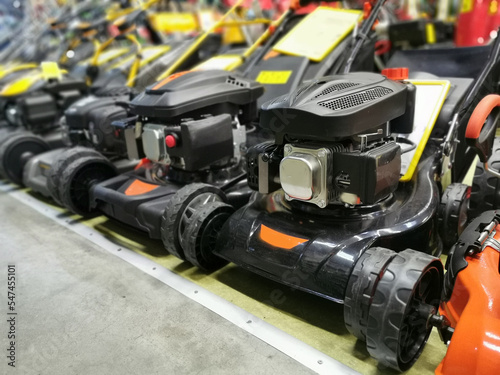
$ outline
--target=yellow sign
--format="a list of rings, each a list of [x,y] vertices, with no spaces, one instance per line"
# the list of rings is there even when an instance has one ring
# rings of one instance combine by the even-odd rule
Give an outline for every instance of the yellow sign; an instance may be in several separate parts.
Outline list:
[[[473,10],[473,6],[474,0],[462,0],[462,5],[460,13],[467,13],[472,11]]]
[[[401,158],[401,182],[407,182],[411,180],[415,171],[417,170],[418,164],[425,148],[443,105],[450,87],[450,82],[445,80],[441,81],[437,80],[431,81],[409,81],[416,86],[415,110],[414,121],[414,129],[412,133],[404,137],[412,144],[417,145],[415,149],[405,152]]]
[[[273,50],[285,54],[296,56],[304,56],[315,62],[321,61],[352,31],[362,16],[362,12],[357,10],[336,9],[325,7],[319,7],[307,16],[277,43]]]
[[[199,71],[210,70],[220,70],[231,71],[240,66],[243,61],[241,55],[223,55],[219,56],[215,56],[197,65],[193,70]]]
[[[435,28],[433,23],[427,23],[426,26],[426,36],[427,42],[428,44],[432,44],[436,43],[436,35]]]
[[[292,71],[261,71],[256,78],[256,81],[263,84],[286,84],[288,81],[292,73]]]
[[[42,75],[43,79],[47,81],[50,80],[61,80],[62,78],[62,73],[57,63],[55,62],[42,62],[41,65]]]
[[[149,16],[154,29],[163,33],[186,32],[194,32],[198,30],[199,26],[198,21],[194,13],[166,12],[158,12],[152,14]]]

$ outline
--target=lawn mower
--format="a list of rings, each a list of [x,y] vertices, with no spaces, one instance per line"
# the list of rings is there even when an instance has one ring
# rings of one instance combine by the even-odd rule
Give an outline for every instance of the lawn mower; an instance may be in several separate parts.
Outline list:
[[[55,195],[70,211],[83,215],[96,210],[148,233],[151,238],[162,239],[168,251],[182,259],[186,259],[183,247],[185,222],[194,210],[210,201],[229,202],[230,206],[225,207],[221,220],[229,214],[229,207],[240,207],[248,201],[250,191],[246,186],[244,165],[241,160],[247,146],[256,143],[261,135],[258,131],[252,131],[251,123],[258,117],[257,103],[264,90],[261,84],[243,76],[215,70],[196,70],[172,75],[153,85],[131,102],[129,112],[135,116],[114,124],[118,132],[126,137],[127,152],[137,154],[143,153],[149,160],[136,171],[110,178],[116,171],[110,163],[98,157],[79,156],[59,169],[55,181],[57,186]],[[351,57],[360,52],[360,45],[355,43]],[[283,92],[288,92],[287,86],[282,84]],[[357,43],[363,44],[365,40],[360,38]],[[137,145],[137,134],[141,135]]]
[[[82,80],[77,80],[62,74],[55,65],[44,63],[43,67],[48,65],[55,71],[48,74],[34,77],[35,83],[29,82],[30,88],[28,95],[22,89],[17,96],[16,85],[8,85],[2,92],[8,100],[6,106],[6,117],[15,125],[20,125],[36,134],[18,134],[5,138],[0,146],[0,170],[4,177],[17,184],[22,184],[23,169],[26,163],[32,156],[64,146],[63,135],[59,126],[59,120],[66,109],[87,93],[87,84]],[[103,104],[110,100],[114,102],[130,94],[132,88],[141,88],[154,80],[156,71],[172,63],[183,50],[189,46],[189,41],[177,42],[167,46],[158,46],[142,47],[134,33],[135,23],[143,14],[143,8],[130,13],[116,23],[121,34],[100,45],[86,70],[90,76],[96,77],[90,89],[95,97],[86,100],[82,103],[98,102],[104,97]],[[132,56],[126,57],[116,64],[110,66],[107,71],[98,75],[103,59],[112,43],[115,39],[126,39],[136,47],[136,53]],[[218,41],[209,39],[207,44]],[[198,62],[195,55],[194,63]]]
[[[60,16],[48,19],[46,29],[38,33],[31,29],[26,33],[20,34],[9,50],[1,54],[6,63],[0,69],[0,88],[32,71],[36,71],[42,61],[57,61],[62,68],[72,71],[75,66],[93,55],[97,44],[107,35],[106,27],[109,20],[104,13],[105,7],[88,1],[81,4],[71,11],[63,11]]]
[[[89,86],[91,83],[93,92],[105,86],[117,85],[122,86],[130,80],[140,81],[139,73],[152,63],[169,54],[171,49],[175,49],[175,45],[160,45],[142,46],[136,28],[137,24],[148,24],[148,18],[145,11],[158,1],[151,0],[135,8],[123,9],[124,15],[113,22],[117,33],[101,44],[101,35],[100,30],[110,21],[110,17],[103,17],[92,23],[85,22],[75,25],[73,31],[79,31],[69,43],[63,43],[62,51],[54,61],[58,61],[59,65],[69,71],[62,70],[47,77],[38,65],[26,64],[11,69],[10,73],[14,73],[15,80],[11,79],[12,74],[4,78],[9,78],[8,84],[3,86],[0,92],[0,105],[1,113],[11,126],[27,125],[36,133],[36,125],[29,121],[22,122],[22,107],[19,111],[16,103],[23,100],[27,97],[36,96],[48,86],[48,91],[60,90],[51,87],[62,81],[76,81],[85,80]],[[60,20],[54,20],[55,27],[62,28],[61,24],[66,25]],[[86,54],[78,53],[80,47],[85,50]],[[78,64],[74,64],[75,57],[81,60]],[[53,117],[52,124],[61,115]],[[33,70],[29,74],[25,73],[27,69]],[[46,124],[42,123],[40,127],[44,129]]]
[[[327,77],[305,83],[292,94],[284,95],[264,104],[261,110],[260,126],[273,132],[275,139],[250,148],[247,153],[248,184],[255,192],[249,203],[232,214],[225,202],[209,202],[192,213],[183,228],[184,254],[189,261],[207,270],[217,268],[227,260],[267,278],[342,304],[347,330],[366,343],[368,351],[380,364],[403,372],[411,367],[422,352],[433,325],[442,327],[442,319],[437,316],[444,269],[438,257],[444,245],[453,244],[465,228],[470,188],[455,181],[447,186],[444,176],[453,165],[449,154],[461,159],[454,142],[458,134],[463,135],[471,114],[485,94],[498,91],[500,44],[497,40],[479,77],[475,79],[405,80],[404,70],[391,70],[384,73],[392,79],[373,73],[351,73]],[[450,176],[462,176],[464,171],[454,171]],[[446,130],[446,137],[436,136]]]
[[[127,149],[124,137],[115,134],[111,125],[113,121],[126,118],[130,115],[127,109],[128,104],[135,95],[135,90],[142,87],[146,82],[153,83],[158,73],[158,64],[156,63],[143,72],[131,83],[135,84],[133,93],[127,86],[116,86],[107,84],[105,88],[97,91],[92,95],[77,102],[68,109],[61,121],[61,132],[66,146],[83,146],[91,148],[86,150],[82,147],[71,149],[57,149],[41,153],[31,158],[24,168],[24,174],[23,181],[25,185],[46,196],[54,198],[56,202],[61,203],[58,194],[58,178],[61,173],[61,169],[67,166],[69,161],[75,158],[92,155],[97,157],[101,154],[111,161],[120,173],[130,170],[138,163],[139,152]],[[227,24],[226,18],[231,17],[237,8],[234,7],[192,43],[186,42],[179,47],[169,60],[162,58],[161,62],[168,66],[181,52],[183,63],[176,65],[182,67],[192,62],[194,56],[208,45],[213,44],[211,40],[214,31],[219,29]],[[263,19],[255,19],[250,22],[246,20],[238,21],[229,21],[230,26],[239,25],[269,23]],[[22,139],[29,140],[26,136],[17,140],[18,144]],[[187,53],[182,53],[187,49]]]
[[[450,253],[447,260],[443,299],[439,308],[442,323],[440,329],[441,338],[448,347],[446,355],[436,370],[436,375],[460,374],[495,374],[500,366],[500,295],[498,287],[500,276],[500,211],[488,211],[483,213],[469,224]]]
[[[122,160],[125,155],[132,159],[141,156],[137,151],[129,152],[124,148],[125,142],[115,138],[110,126],[112,120],[128,117],[125,103],[129,101],[128,92],[121,89],[109,89],[108,83],[103,95],[95,95],[74,104],[67,112],[62,121],[63,132],[67,145],[73,145],[90,146],[112,159],[115,164],[119,161],[119,173],[125,170],[121,167],[129,168],[133,164]],[[58,191],[56,187],[60,173],[59,167],[67,164],[62,161],[67,159],[69,155],[80,155],[82,149],[72,151],[49,151],[31,159],[24,172],[24,184],[34,190],[47,196],[52,196],[56,201],[60,202]],[[252,55],[263,41],[268,40],[259,52],[261,57],[270,51],[277,37],[284,34],[283,29],[287,26],[286,21],[292,18],[294,12],[288,12],[275,22],[271,26],[265,33],[240,56],[230,52],[220,56],[219,59],[232,61],[232,66],[226,66],[227,70],[237,67]],[[222,19],[194,43],[188,49],[167,71],[169,74],[184,66],[204,41],[204,39],[211,31],[220,26],[238,26],[260,22],[260,20],[246,21],[226,21]],[[285,56],[281,57],[276,56],[274,61],[278,64],[283,59],[304,61],[304,57]],[[287,92],[290,87],[282,82],[272,89]],[[252,72],[257,75],[261,73],[263,68],[254,62]],[[142,76],[149,77],[155,77],[151,69]],[[311,63],[312,68],[316,68],[322,63]],[[281,72],[269,71],[263,71],[272,75]],[[225,17],[235,11],[235,6]],[[18,138],[15,143],[20,143],[23,138]],[[271,38],[271,30],[276,30]],[[30,156],[36,155],[32,152]],[[55,169],[51,167],[57,165]]]

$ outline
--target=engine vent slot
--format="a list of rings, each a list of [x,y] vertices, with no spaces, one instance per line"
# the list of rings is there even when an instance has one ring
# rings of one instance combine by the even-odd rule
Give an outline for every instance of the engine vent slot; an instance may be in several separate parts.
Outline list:
[[[249,83],[238,79],[233,77],[228,77],[226,81],[227,84],[233,85],[239,87],[249,87]]]
[[[339,83],[331,86],[327,88],[317,95],[314,97],[316,98],[335,92],[344,90],[348,88],[354,87],[359,85],[359,83],[349,82],[342,82],[344,83]]]
[[[361,105],[361,104],[375,100],[389,94],[393,92],[393,90],[383,87],[378,86],[374,88],[336,99],[319,103],[317,104],[319,105],[332,110],[341,110]]]

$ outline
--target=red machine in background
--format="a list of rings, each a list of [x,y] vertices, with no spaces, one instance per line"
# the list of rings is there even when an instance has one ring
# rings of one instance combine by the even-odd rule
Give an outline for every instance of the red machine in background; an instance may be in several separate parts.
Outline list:
[[[462,0],[462,5],[457,20],[455,36],[455,44],[459,47],[482,45],[487,44],[491,39],[496,38],[497,30],[500,26],[500,5],[498,0]]]
[[[447,299],[440,305],[440,314],[447,318],[454,331],[450,339],[445,337],[444,341],[449,343],[446,356],[435,371],[436,375],[485,374],[497,374],[500,368],[500,211],[489,211],[484,213],[470,224],[460,238],[449,258],[447,265],[448,272],[445,278],[445,292]]]
[[[447,262],[443,296],[439,311],[445,325],[440,331],[443,341],[449,344],[447,354],[436,370],[436,375],[479,374],[497,374],[500,368],[500,210],[484,212],[468,225],[450,252]],[[493,153],[497,151],[492,149],[495,138],[500,111],[500,95],[492,94],[482,99],[472,113],[465,134],[467,144],[477,153],[487,172],[496,177],[500,175],[496,165],[488,162]]]

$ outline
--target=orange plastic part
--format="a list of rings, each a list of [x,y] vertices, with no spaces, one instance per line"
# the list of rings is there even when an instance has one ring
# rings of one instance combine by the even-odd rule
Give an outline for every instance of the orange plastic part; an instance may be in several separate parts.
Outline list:
[[[155,85],[152,89],[152,90],[156,90],[162,87],[171,81],[190,72],[191,71],[185,71],[181,72],[175,73],[167,77]]]
[[[144,182],[140,180],[134,180],[134,181],[125,191],[125,195],[130,196],[141,195],[149,192],[154,190],[159,187],[158,186],[158,185],[151,184]]]
[[[272,229],[264,225],[261,225],[260,232],[260,238],[265,242],[273,246],[289,250],[303,243],[308,241],[308,239],[305,239],[288,235],[285,234]]]
[[[440,307],[440,313],[448,318],[455,329],[446,356],[434,372],[438,375],[500,374],[500,252],[487,245],[484,251],[476,255],[467,257],[468,266],[458,273],[451,298],[448,302],[442,303]],[[495,239],[500,241],[500,224],[496,229]]]
[[[134,170],[137,170],[148,165],[152,163],[148,158],[144,158],[139,161],[139,163],[135,166]]]
[[[381,74],[392,80],[403,80],[408,79],[409,75],[409,68],[403,67],[400,67],[396,68],[387,68],[382,70]]]
[[[483,126],[485,123],[489,115],[495,107],[500,106],[500,95],[491,94],[484,97],[479,103],[474,110],[469,120],[466,130],[465,136],[469,139],[478,139]]]

